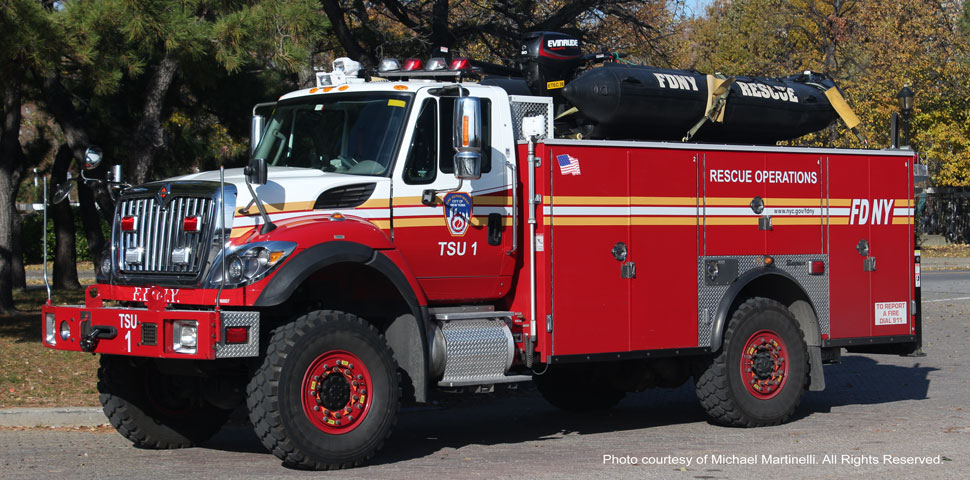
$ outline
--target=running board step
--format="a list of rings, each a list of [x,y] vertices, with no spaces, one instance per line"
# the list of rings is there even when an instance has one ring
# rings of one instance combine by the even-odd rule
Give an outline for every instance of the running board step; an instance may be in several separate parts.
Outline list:
[[[530,375],[507,375],[509,376],[495,377],[485,377],[473,379],[463,379],[459,381],[449,381],[443,380],[438,382],[438,387],[459,387],[481,385],[512,383],[531,381],[533,377]]]

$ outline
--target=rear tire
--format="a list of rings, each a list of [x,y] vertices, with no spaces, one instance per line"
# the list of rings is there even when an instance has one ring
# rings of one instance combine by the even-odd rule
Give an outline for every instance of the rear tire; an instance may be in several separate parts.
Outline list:
[[[550,367],[547,372],[541,375],[534,375],[533,380],[544,399],[553,405],[564,410],[575,412],[581,412],[613,408],[625,396],[625,392],[615,387],[612,383],[609,376],[595,366],[587,365]]]
[[[348,468],[361,465],[381,448],[395,426],[400,403],[400,393],[397,364],[383,336],[369,323],[351,314],[335,311],[313,311],[275,330],[269,343],[266,358],[247,388],[247,402],[255,432],[265,446],[288,467],[318,470]]]
[[[773,300],[758,297],[747,300],[734,313],[725,332],[723,347],[717,356],[701,367],[696,383],[696,392],[701,404],[713,421],[726,426],[749,427],[776,425],[788,419],[797,407],[808,383],[809,361],[803,334],[796,320],[785,306]]]
[[[203,400],[196,383],[201,380],[193,377],[183,377],[161,373],[154,366],[150,360],[122,356],[102,355],[98,375],[99,398],[106,416],[119,433],[141,448],[167,449],[193,446],[210,438],[221,429],[228,419],[231,411],[218,408]]]

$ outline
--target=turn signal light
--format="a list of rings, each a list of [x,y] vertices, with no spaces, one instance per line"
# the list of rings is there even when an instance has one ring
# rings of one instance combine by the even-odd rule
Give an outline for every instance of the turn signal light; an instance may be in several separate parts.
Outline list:
[[[121,219],[121,228],[123,232],[132,232],[136,231],[137,227],[137,217],[133,216],[126,216]]]
[[[228,327],[225,331],[225,344],[243,344],[248,343],[248,327]]]
[[[188,232],[199,232],[201,229],[201,218],[198,216],[188,216],[183,219],[183,231]]]

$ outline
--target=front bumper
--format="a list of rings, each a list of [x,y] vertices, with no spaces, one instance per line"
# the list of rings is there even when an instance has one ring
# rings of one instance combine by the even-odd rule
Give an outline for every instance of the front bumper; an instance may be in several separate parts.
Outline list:
[[[59,306],[45,305],[42,309],[42,336],[45,347],[61,350],[146,357],[210,360],[220,358],[253,357],[259,355],[260,315],[257,311],[168,309],[169,304],[162,301],[147,303],[146,308],[104,307],[96,290],[92,296],[90,287],[84,306]],[[185,342],[180,333],[186,331],[194,327],[194,342]],[[231,329],[233,334],[227,342],[227,329]]]

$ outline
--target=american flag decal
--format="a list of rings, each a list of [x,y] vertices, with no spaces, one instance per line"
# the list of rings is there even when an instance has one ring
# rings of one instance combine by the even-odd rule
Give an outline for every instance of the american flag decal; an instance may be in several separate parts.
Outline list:
[[[559,165],[561,174],[564,175],[581,175],[579,159],[566,154],[561,154],[556,157]]]

